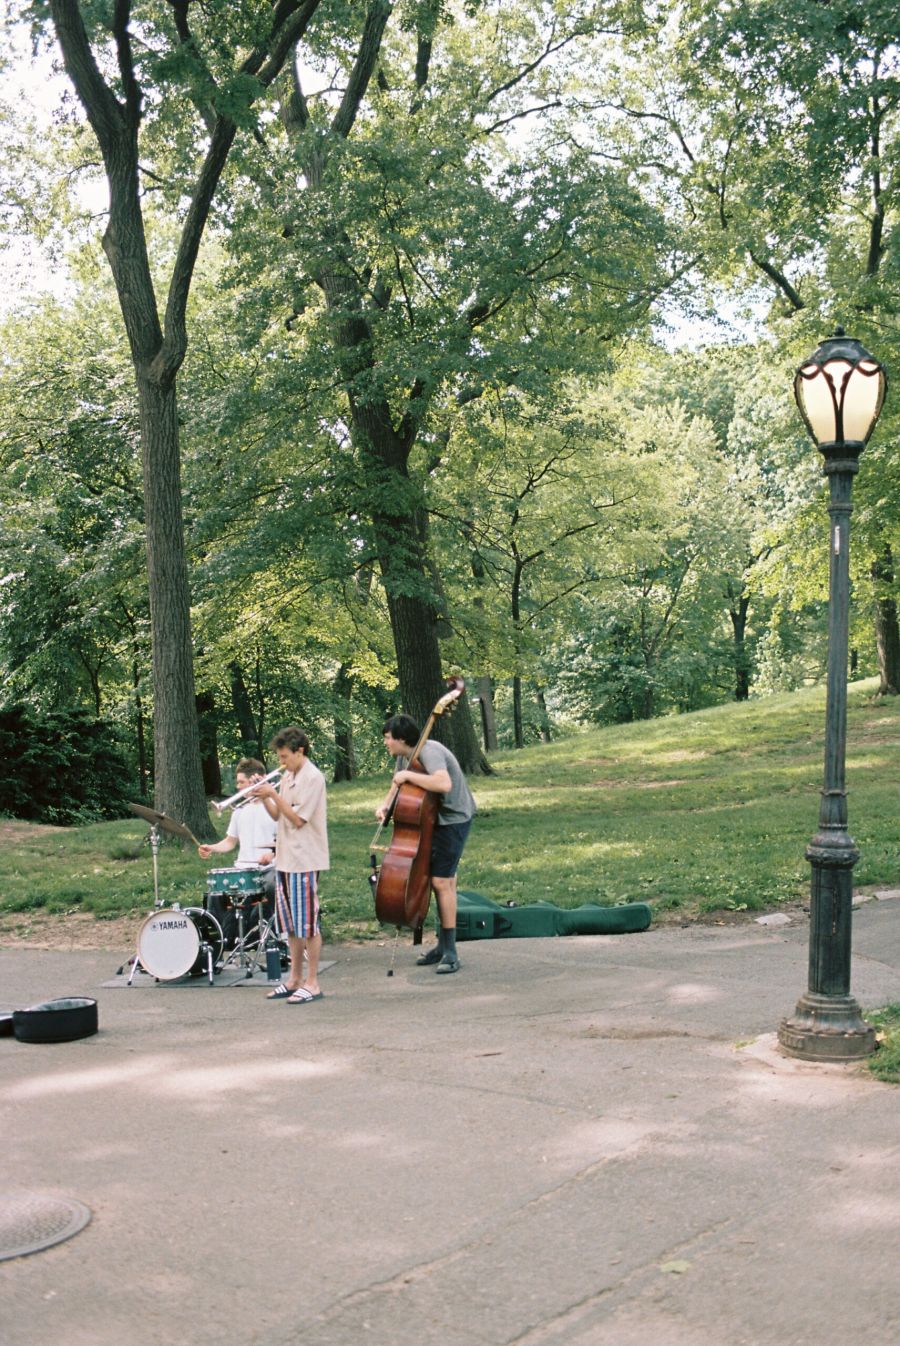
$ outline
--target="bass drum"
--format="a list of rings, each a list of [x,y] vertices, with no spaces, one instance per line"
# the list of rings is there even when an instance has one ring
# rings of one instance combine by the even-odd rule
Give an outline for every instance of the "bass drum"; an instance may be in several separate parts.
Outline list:
[[[223,935],[221,927],[213,915],[202,908],[189,907],[164,909],[150,913],[139,930],[137,952],[140,963],[146,971],[160,980],[173,980],[183,976],[202,976],[208,971],[208,950],[211,950],[213,968],[221,961],[223,949]]]

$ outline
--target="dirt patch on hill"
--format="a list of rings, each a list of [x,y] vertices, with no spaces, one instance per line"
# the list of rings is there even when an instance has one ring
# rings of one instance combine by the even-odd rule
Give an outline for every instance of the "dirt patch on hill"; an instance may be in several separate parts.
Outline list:
[[[64,827],[22,821],[11,819],[0,819],[0,844],[5,845],[19,843],[33,839],[35,835],[56,833],[67,834],[71,830]]]
[[[762,917],[779,913],[787,916],[792,925],[809,923],[809,901],[798,901],[791,903],[780,903],[777,908],[768,913],[759,909],[747,910],[687,911],[681,909],[653,912],[653,925],[670,927],[674,926],[685,927],[698,925],[709,926],[743,926],[758,921]]]
[[[146,909],[115,919],[98,919],[90,912],[52,913],[37,911],[0,913],[0,948],[27,948],[63,951],[88,950],[120,953],[133,951],[137,945],[138,932],[147,915]],[[726,911],[695,913],[677,910],[653,913],[653,925],[658,927],[715,926],[746,926],[764,914],[758,911]],[[788,916],[792,924],[808,923],[808,904],[798,902],[779,906],[778,911]],[[341,930],[339,938],[352,941],[360,936],[360,932]]]
[[[61,951],[90,950],[120,952],[136,949],[138,931],[147,914],[143,911],[114,919],[99,920],[91,913],[50,913],[38,911],[0,913],[0,948],[23,947]]]

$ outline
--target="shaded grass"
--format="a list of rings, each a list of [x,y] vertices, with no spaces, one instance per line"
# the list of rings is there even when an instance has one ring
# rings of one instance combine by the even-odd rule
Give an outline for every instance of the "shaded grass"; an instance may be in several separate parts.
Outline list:
[[[810,884],[804,849],[816,829],[823,767],[824,690],[813,690],[631,725],[580,733],[554,743],[496,755],[496,776],[473,781],[480,809],[460,871],[460,886],[505,902],[550,901],[566,908],[589,902],[649,901],[657,911],[683,912],[687,916],[722,910],[762,911],[806,896]],[[136,819],[69,829],[7,823],[0,852],[0,912],[89,910],[102,919],[152,907],[153,883],[146,824]],[[854,874],[856,886],[896,883],[900,874],[900,830],[893,782],[900,778],[900,699],[879,700],[872,681],[851,687],[848,714],[848,775],[850,830],[862,854]],[[377,934],[367,876],[374,810],[384,793],[386,774],[328,789],[332,868],[323,884],[324,932],[330,939]],[[160,852],[159,891],[164,901],[200,905],[207,868],[194,853],[167,843]]]
[[[863,1017],[877,1029],[878,1049],[867,1061],[868,1068],[876,1077],[887,1083],[900,1084],[900,1003],[893,1003],[879,1010],[868,1012]]]

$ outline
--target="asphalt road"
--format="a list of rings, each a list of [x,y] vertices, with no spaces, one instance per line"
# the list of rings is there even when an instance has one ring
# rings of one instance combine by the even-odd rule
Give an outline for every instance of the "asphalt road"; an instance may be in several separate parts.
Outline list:
[[[45,1251],[0,1262],[0,1336],[5,1346],[205,1345],[484,1346],[895,1346],[899,1339],[900,1089],[878,1083],[860,1065],[811,1065],[780,1056],[773,1033],[806,988],[807,925],[655,928],[637,935],[475,942],[461,945],[462,971],[450,978],[414,966],[414,950],[404,941],[389,979],[390,949],[374,945],[328,948],[323,1000],[304,1007],[266,1001],[264,982],[237,986],[171,983],[105,988],[125,954],[0,949],[0,1004],[13,1009],[56,995],[91,995],[99,1000],[99,1034],[50,1046],[0,1039],[1,1208],[28,1193],[73,1198],[93,1213],[85,1230]],[[871,901],[854,913],[853,992],[865,1009],[900,1000],[900,900]]]

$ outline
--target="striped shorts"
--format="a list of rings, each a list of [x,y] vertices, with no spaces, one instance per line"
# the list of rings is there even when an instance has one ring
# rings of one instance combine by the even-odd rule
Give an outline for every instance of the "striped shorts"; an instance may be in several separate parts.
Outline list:
[[[277,874],[276,895],[276,914],[277,928],[281,934],[305,939],[320,933],[320,913],[318,897],[318,874],[314,872],[288,872],[279,870]]]

